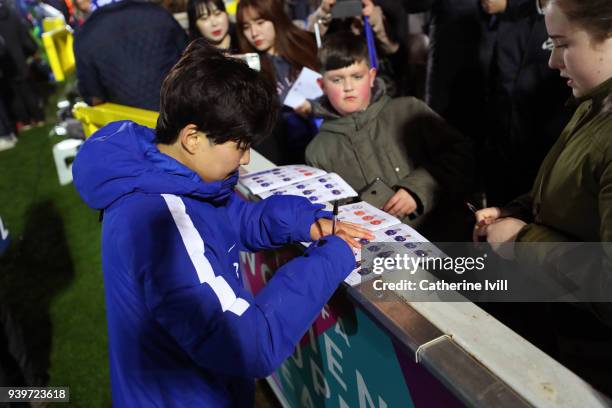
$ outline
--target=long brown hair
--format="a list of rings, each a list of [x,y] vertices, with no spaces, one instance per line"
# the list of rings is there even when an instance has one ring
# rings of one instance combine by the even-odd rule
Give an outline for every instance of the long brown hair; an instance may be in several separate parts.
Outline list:
[[[612,36],[612,1],[608,0],[549,0],[547,5],[556,4],[567,18],[571,22],[578,25],[587,32],[597,44],[604,41]]]
[[[238,43],[242,52],[259,52],[248,41],[243,32],[244,16],[246,8],[252,8],[261,19],[270,21],[274,24],[275,34],[274,48],[277,54],[285,58],[292,67],[291,72],[292,79],[296,78],[301,69],[305,66],[318,72],[317,51],[316,42],[312,34],[295,26],[285,11],[282,0],[239,0],[236,14]],[[273,84],[276,80],[273,66],[268,58],[262,58],[262,74]]]

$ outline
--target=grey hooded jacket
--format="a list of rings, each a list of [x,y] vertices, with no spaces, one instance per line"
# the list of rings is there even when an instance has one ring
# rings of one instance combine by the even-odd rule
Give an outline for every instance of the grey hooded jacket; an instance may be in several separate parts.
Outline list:
[[[324,120],[319,133],[308,146],[306,152],[306,162],[311,165],[341,175],[356,191],[361,192],[378,177],[394,188],[403,188],[411,193],[419,205],[420,214],[427,214],[435,207],[442,193],[465,193],[471,188],[473,176],[472,169],[473,163],[470,141],[451,128],[423,102],[413,97],[404,97],[393,99],[387,96],[381,83],[377,80],[375,84],[370,105],[366,110],[341,117],[331,106],[325,95],[313,105],[315,115],[322,116]],[[413,223],[405,216],[404,222],[415,225],[424,217],[420,216]]]

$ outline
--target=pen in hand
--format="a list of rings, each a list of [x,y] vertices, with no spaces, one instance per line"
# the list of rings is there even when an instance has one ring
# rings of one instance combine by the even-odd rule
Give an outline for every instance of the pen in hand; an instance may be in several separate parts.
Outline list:
[[[333,209],[332,226],[332,235],[335,235],[336,229],[336,220],[338,213],[338,200],[334,201]]]
[[[468,208],[472,213],[476,214],[478,210],[474,205],[469,202],[466,202],[466,204]],[[481,235],[477,235],[477,241],[480,242],[486,242],[487,240],[486,236]],[[480,226],[484,224],[482,221],[477,223],[477,226]]]
[[[478,210],[474,205],[469,202],[466,202],[466,204],[468,208],[471,212],[475,214]]]

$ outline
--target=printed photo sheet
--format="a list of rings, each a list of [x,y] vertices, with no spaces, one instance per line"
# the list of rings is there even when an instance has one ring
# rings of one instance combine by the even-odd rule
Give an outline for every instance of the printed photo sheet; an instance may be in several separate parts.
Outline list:
[[[368,268],[361,265],[362,257],[362,251],[368,251],[368,258],[379,257],[393,257],[397,254],[408,254],[411,256],[444,256],[441,252],[433,254],[432,245],[428,245],[429,241],[419,233],[411,227],[405,224],[400,223],[374,231],[370,228],[375,236],[374,240],[361,239],[360,242],[363,245],[362,250],[352,248],[356,259],[355,269],[345,279],[346,283],[352,286],[359,284],[365,279],[371,278],[372,271]],[[389,251],[387,247],[375,245],[366,245],[372,243],[381,243],[383,242],[395,243],[399,244],[396,251]]]
[[[313,167],[302,165],[289,165],[279,167],[254,173],[250,173],[240,176],[239,183],[248,188],[251,193],[255,195],[259,195],[263,192],[275,189],[289,185],[293,183],[304,181],[314,177],[326,175],[325,171]]]
[[[334,173],[330,173],[309,179],[305,181],[294,183],[290,185],[269,191],[265,191],[259,194],[261,198],[266,198],[273,195],[293,195],[306,197],[313,203],[322,203],[347,198],[355,197],[358,195],[341,177]]]
[[[364,201],[361,202],[340,206],[338,210],[338,220],[344,222],[349,222],[365,228],[371,231],[375,231],[401,223],[402,222],[398,219]]]

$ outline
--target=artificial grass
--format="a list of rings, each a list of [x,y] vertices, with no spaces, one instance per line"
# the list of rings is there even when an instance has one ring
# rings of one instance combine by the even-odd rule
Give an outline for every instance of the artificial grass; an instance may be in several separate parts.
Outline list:
[[[83,203],[72,185],[59,186],[51,149],[61,138],[49,136],[51,125],[22,132],[15,148],[0,153],[0,214],[12,239],[8,250],[0,259],[0,320],[5,326],[7,347],[13,356],[20,372],[17,377],[26,382],[10,384],[18,386],[31,383],[70,387],[71,406],[104,407],[111,405],[108,362],[107,332],[100,253],[100,228],[98,214]]]

